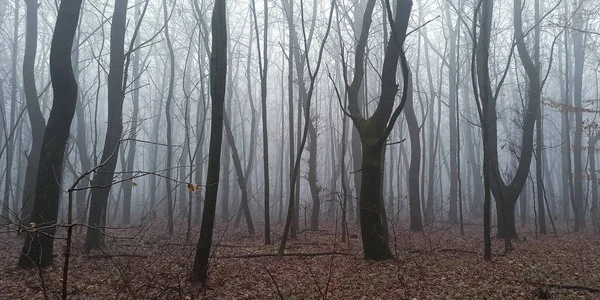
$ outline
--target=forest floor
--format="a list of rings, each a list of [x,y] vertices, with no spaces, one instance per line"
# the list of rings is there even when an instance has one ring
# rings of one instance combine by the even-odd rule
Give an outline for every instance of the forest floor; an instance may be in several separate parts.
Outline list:
[[[206,286],[190,283],[187,279],[191,269],[199,227],[192,228],[191,241],[186,242],[186,226],[178,227],[172,237],[166,237],[164,223],[154,221],[143,225],[107,231],[105,250],[83,254],[84,230],[78,230],[75,236],[68,283],[69,299],[545,299],[600,299],[600,236],[591,233],[570,234],[566,231],[559,232],[557,237],[551,234],[536,237],[533,228],[520,228],[520,239],[514,242],[514,251],[505,255],[503,241],[493,240],[493,262],[483,262],[483,241],[481,225],[465,226],[466,236],[461,236],[456,225],[438,224],[422,233],[410,233],[404,224],[390,227],[392,251],[398,259],[380,262],[363,261],[359,228],[352,227],[350,242],[341,243],[339,232],[325,226],[322,231],[306,231],[298,235],[298,239],[289,241],[285,258],[275,257],[282,227],[274,225],[272,237],[275,245],[264,246],[261,232],[251,238],[242,227],[238,229],[219,227],[216,232],[210,271],[210,279]],[[62,238],[55,241],[55,265],[39,270],[20,270],[15,265],[23,242],[20,236],[1,234],[0,239],[0,299],[45,299],[60,299],[65,242]],[[341,254],[310,256],[306,253],[318,253],[336,252]],[[582,287],[591,288],[585,292]]]

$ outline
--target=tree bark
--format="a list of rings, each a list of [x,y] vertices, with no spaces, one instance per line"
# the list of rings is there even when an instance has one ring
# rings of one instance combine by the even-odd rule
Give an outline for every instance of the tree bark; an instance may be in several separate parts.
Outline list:
[[[579,29],[583,29],[583,8],[579,6],[580,1],[574,1],[576,8],[573,18],[573,27],[577,30],[573,30],[573,44],[574,58],[573,81],[573,102],[576,109],[575,116],[575,131],[573,143],[573,200],[572,205],[575,218],[575,224],[574,231],[577,232],[586,228],[585,215],[585,204],[583,190],[583,182],[582,147],[583,123],[582,113],[580,109],[582,106],[583,76],[584,59],[585,51],[584,47],[583,34]]]
[[[414,111],[412,93],[412,79],[409,78],[409,87],[403,87],[409,89],[409,94],[404,112],[408,126],[411,145],[411,156],[409,170],[409,198],[410,220],[410,231],[417,232],[423,231],[421,209],[420,190],[419,183],[421,152],[419,136],[419,125]]]
[[[62,178],[62,163],[77,100],[77,83],[74,76],[71,63],[71,53],[74,37],[78,22],[82,0],[74,0],[67,2],[61,2],[59,7],[53,36],[50,57],[50,72],[54,94],[53,104],[45,131],[41,151],[42,155],[40,159],[32,216],[32,222],[44,226],[27,235],[19,258],[18,267],[23,268],[45,267],[53,262],[53,248],[54,236],[61,190],[59,184]]]
[[[211,121],[211,133],[209,151],[209,160],[206,185],[206,194],[201,229],[194,260],[192,272],[190,279],[192,281],[206,282],[207,278],[209,258],[211,249],[219,179],[220,168],[221,148],[223,133],[223,106],[225,98],[225,85],[227,74],[227,36],[226,13],[226,0],[215,0],[212,21],[212,45],[210,71],[212,104]]]
[[[122,135],[123,127],[122,123],[124,92],[124,63],[125,59],[124,46],[126,23],[127,0],[115,0],[115,5],[113,15],[111,28],[110,55],[110,63],[107,87],[108,87],[108,117],[106,134],[101,161],[101,165],[92,182],[92,194],[90,206],[89,221],[89,225],[85,242],[85,250],[88,254],[93,248],[99,248],[104,246],[104,228],[106,223],[108,200],[115,170],[118,159],[118,149]]]
[[[136,148],[136,143],[138,127],[137,128],[139,112],[139,93],[140,85],[138,75],[139,77],[139,65],[140,61],[139,52],[134,54],[133,65],[133,87],[132,92],[133,108],[131,120],[131,125],[129,135],[129,146],[127,155],[126,176],[132,176],[134,167]],[[133,183],[125,182],[123,188],[123,193],[124,195],[123,204],[122,225],[126,226],[131,223],[131,213],[132,193]],[[140,5],[136,5],[134,15],[135,21],[133,22],[137,25],[140,21]],[[139,41],[137,38],[134,42],[134,47],[139,47]]]
[[[35,79],[35,58],[37,50],[37,40],[38,34],[37,30],[38,20],[37,14],[38,8],[38,3],[33,0],[26,0],[27,12],[25,51],[23,61],[23,86],[27,103],[27,108],[29,119],[31,124],[32,140],[32,144],[27,159],[27,163],[22,202],[21,217],[22,224],[29,224],[33,205],[33,197],[35,193],[38,167],[41,153],[40,153],[46,124],[39,105]]]
[[[348,111],[360,136],[362,148],[362,179],[360,197],[360,214],[361,230],[363,242],[364,258],[368,260],[385,260],[393,257],[388,245],[385,241],[384,225],[381,216],[381,191],[383,148],[395,122],[407,101],[409,88],[409,71],[403,51],[403,46],[412,5],[412,1],[408,0],[397,1],[395,22],[391,23],[393,29],[392,34],[386,48],[382,72],[381,93],[377,107],[372,116],[368,118],[363,117],[358,101],[358,93],[363,80],[364,70],[365,52],[375,1],[369,0],[364,15],[363,27],[355,51],[354,76],[350,85],[347,84],[347,92],[349,101]],[[399,106],[394,111],[394,102],[398,89],[395,78],[399,60],[402,60],[404,83],[402,99]],[[388,6],[388,14],[391,14],[391,10]]]

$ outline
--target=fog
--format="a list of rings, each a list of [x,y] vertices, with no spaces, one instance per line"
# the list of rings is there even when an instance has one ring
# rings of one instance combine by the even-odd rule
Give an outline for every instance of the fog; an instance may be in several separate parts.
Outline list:
[[[79,230],[84,253],[110,246],[109,230],[152,226],[156,236],[185,236],[186,242],[198,240],[191,279],[205,281],[208,262],[200,263],[219,238],[218,232],[235,231],[278,246],[282,255],[288,241],[306,232],[334,231],[345,241],[355,234],[361,239],[364,259],[383,260],[397,256],[390,248],[398,226],[413,232],[430,231],[441,224],[463,234],[467,226],[483,232],[484,259],[492,259],[492,236],[504,238],[507,252],[520,235],[580,232],[600,227],[596,143],[600,140],[599,111],[600,21],[596,12],[600,3],[589,0],[555,1],[389,0],[294,1],[290,0],[40,1],[0,1],[0,181],[2,231],[7,235],[28,232],[18,265],[23,268],[51,265],[53,253],[61,255],[53,237],[72,228]],[[30,234],[37,229],[47,235]]]

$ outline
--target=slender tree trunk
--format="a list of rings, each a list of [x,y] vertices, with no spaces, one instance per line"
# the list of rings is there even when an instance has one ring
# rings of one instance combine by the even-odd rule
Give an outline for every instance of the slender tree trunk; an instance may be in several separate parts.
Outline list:
[[[567,224],[570,217],[570,192],[572,189],[569,178],[571,177],[571,165],[570,163],[571,149],[570,143],[566,141],[570,140],[570,125],[568,119],[568,109],[563,109],[560,111],[561,115],[561,188],[562,193],[561,197],[562,209],[562,217]],[[563,64],[563,51],[559,51],[558,63],[559,63],[561,70],[559,78],[559,86],[560,86],[562,102],[563,106],[567,107],[571,106],[570,85],[570,68],[571,62],[568,39],[568,32],[564,30],[564,39],[560,46],[559,50],[564,50],[564,56],[565,60]],[[568,1],[564,2],[565,11],[563,17],[563,22],[567,22],[569,18],[568,5],[569,7]],[[562,69],[564,65],[564,70]]]
[[[212,22],[212,45],[210,71],[212,108],[211,131],[209,154],[209,160],[206,185],[206,197],[205,201],[200,235],[196,249],[192,272],[190,280],[195,281],[206,282],[208,276],[209,258],[211,251],[212,239],[215,216],[217,195],[218,190],[220,167],[221,148],[223,133],[223,106],[225,98],[225,85],[227,73],[227,41],[226,0],[215,0]]]
[[[173,214],[174,206],[172,194],[174,192],[171,186],[171,175],[173,159],[172,138],[171,104],[173,99],[173,94],[175,75],[175,56],[168,25],[167,0],[163,0],[164,33],[168,49],[170,64],[169,85],[165,105],[166,125],[167,137],[166,141],[168,146],[167,149],[166,177],[165,182],[167,197],[167,233],[171,236],[173,233]]]
[[[263,152],[263,164],[264,186],[264,232],[265,230],[264,241],[265,245],[271,244],[270,233],[270,208],[269,199],[270,195],[269,170],[268,139],[267,124],[267,107],[266,103],[267,99],[267,86],[268,64],[267,46],[268,30],[268,0],[264,0],[263,5],[264,24],[263,35],[263,49],[264,53],[261,56],[260,42],[258,28],[258,22],[255,3],[254,0],[252,2],[252,7],[254,19],[254,26],[257,39],[257,45],[261,84],[261,97],[262,119]]]
[[[133,108],[131,120],[131,125],[129,135],[129,146],[127,155],[126,176],[132,176],[134,167],[136,148],[136,143],[138,127],[137,128],[139,112],[139,93],[140,85],[138,77],[139,75],[140,52],[134,54],[133,63],[133,87],[132,92]],[[132,193],[133,183],[125,182],[123,188],[124,197],[123,202],[123,208],[122,223],[125,227],[131,223],[131,213]],[[140,17],[140,5],[136,5],[134,14],[135,24],[138,24]],[[134,47],[139,47],[139,41],[137,38],[134,42]]]
[[[46,123],[41,111],[39,103],[35,80],[35,58],[37,50],[37,39],[38,35],[37,31],[38,19],[37,15],[38,5],[36,1],[32,0],[25,1],[27,7],[25,52],[23,60],[23,86],[27,103],[27,108],[29,119],[31,124],[32,140],[31,148],[27,157],[27,166],[23,191],[21,215],[21,222],[24,224],[29,224],[33,205],[33,197],[35,193],[38,168],[41,153],[40,152]]]
[[[409,89],[409,94],[405,108],[404,114],[405,112],[406,120],[408,125],[411,144],[411,155],[409,171],[409,197],[410,219],[410,227],[411,231],[418,232],[423,231],[421,212],[421,207],[419,183],[420,167],[421,153],[419,135],[420,130],[416,116],[414,112],[412,93],[412,79],[409,78],[409,87],[403,87]]]
[[[240,158],[235,142],[231,128],[230,122],[226,112],[224,114],[224,121],[228,143],[231,151],[231,155],[233,159],[234,165],[236,171],[238,184],[242,194],[241,199],[241,204],[243,213],[245,218],[248,231],[250,235],[254,235],[255,231],[254,227],[250,213],[249,206],[249,199],[247,185],[247,178],[246,180],[248,174],[244,174],[243,171]]]
[[[123,128],[122,115],[124,95],[124,64],[125,60],[124,43],[126,24],[127,0],[115,0],[111,29],[110,52],[110,64],[107,87],[108,89],[108,117],[106,134],[101,161],[101,165],[92,182],[92,196],[90,206],[89,221],[89,225],[85,242],[85,250],[88,254],[93,248],[99,248],[104,246],[104,229],[108,212],[108,200],[115,170],[118,159],[119,146],[122,135]]]
[[[595,152],[596,144],[600,138],[600,135],[595,135],[588,140],[588,150],[590,171],[591,177],[590,176],[591,184],[591,194],[592,198],[591,205],[591,214],[592,224],[597,233],[600,229],[600,213],[598,199],[599,199],[598,186],[598,179],[596,171],[596,165]]]
[[[456,43],[459,32],[455,29],[450,17],[449,9],[446,7],[446,13],[449,24],[448,25],[450,30],[449,34],[450,36],[449,41],[450,45],[449,52],[449,57],[450,57],[448,66],[449,82],[449,107],[449,131],[450,141],[449,145],[450,151],[449,155],[450,157],[450,188],[449,186],[450,195],[449,212],[448,219],[450,223],[454,223],[458,221],[458,176],[457,172],[458,168],[458,140],[456,139],[458,128],[457,118],[455,113],[458,101],[457,86],[457,67],[456,54],[457,50]],[[456,24],[460,23],[457,19]]]
[[[582,107],[583,75],[583,71],[585,55],[584,48],[583,33],[579,30],[573,30],[574,69],[573,70],[573,93],[574,107],[577,108],[575,114],[575,131],[573,143],[573,180],[574,184],[573,189],[574,192],[572,205],[575,217],[575,224],[574,231],[578,232],[586,228],[585,215],[585,204],[583,190],[583,180],[582,147],[583,123],[582,112],[578,109]],[[576,6],[573,19],[573,27],[577,29],[583,29],[583,8],[580,1],[574,1]]]
[[[13,129],[16,125],[17,99],[18,94],[17,83],[17,63],[19,47],[19,31],[20,9],[20,1],[16,1],[15,4],[12,47],[11,56],[11,104],[9,125],[8,128]],[[0,224],[5,223],[9,224],[16,215],[17,213],[17,208],[11,208],[10,203],[10,194],[13,189],[12,184],[12,173],[14,154],[14,148],[16,137],[10,138],[7,137],[6,146],[5,187],[3,195],[3,202],[2,213],[0,219]]]

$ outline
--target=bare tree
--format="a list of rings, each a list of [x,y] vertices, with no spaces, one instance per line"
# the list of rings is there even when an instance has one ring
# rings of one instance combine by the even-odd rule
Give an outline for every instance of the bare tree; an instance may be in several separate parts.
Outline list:
[[[219,182],[221,151],[221,146],[223,134],[223,121],[225,93],[225,85],[227,74],[227,41],[226,0],[215,0],[212,21],[212,44],[210,73],[212,108],[211,131],[209,151],[209,159],[206,186],[206,196],[204,206],[201,230],[197,246],[190,280],[195,281],[206,282],[208,276],[209,258],[210,254],[215,216],[217,195]]]
[[[38,28],[38,19],[37,15],[38,7],[38,3],[33,0],[26,0],[27,10],[26,21],[26,33],[25,52],[23,60],[23,84],[29,119],[31,124],[32,138],[32,144],[29,152],[23,193],[23,197],[21,213],[21,222],[24,224],[29,224],[31,211],[33,207],[33,198],[35,191],[39,161],[42,141],[46,124],[39,105],[35,79],[35,58],[37,50]]]
[[[383,222],[388,222],[381,219],[381,201],[383,149],[394,124],[406,103],[408,96],[410,74],[404,54],[403,46],[408,25],[408,21],[413,1],[407,0],[398,0],[396,6],[396,21],[392,20],[391,10],[386,0],[386,4],[392,28],[391,36],[386,48],[382,72],[381,93],[376,110],[371,117],[365,118],[360,109],[358,101],[358,94],[363,79],[365,54],[375,0],[369,0],[367,4],[363,20],[363,27],[355,50],[354,76],[352,82],[348,85],[347,71],[344,65],[344,78],[348,95],[348,112],[360,136],[362,148],[361,187],[359,203],[360,203],[360,220],[365,260],[383,260],[392,258],[393,256],[384,238],[387,234],[383,232],[384,228]],[[396,81],[396,74],[399,60],[401,61],[404,81],[402,98],[398,107],[394,110],[394,104],[398,88]]]
[[[115,0],[111,29],[110,50],[110,63],[108,81],[107,85],[108,89],[108,123],[101,161],[101,166],[96,173],[92,182],[92,186],[99,188],[92,189],[89,217],[89,225],[86,238],[85,249],[88,254],[92,249],[104,246],[104,236],[103,232],[106,222],[108,212],[107,208],[109,195],[118,158],[118,153],[115,149],[119,146],[122,135],[123,128],[122,117],[125,84],[124,71],[125,56],[124,43],[126,24],[127,0]]]
[[[35,197],[32,214],[32,222],[37,228],[26,236],[19,260],[18,266],[24,268],[43,267],[51,264],[53,260],[53,245],[61,190],[59,184],[62,178],[62,172],[63,158],[69,134],[71,122],[74,116],[77,99],[77,83],[74,76],[71,63],[71,52],[82,1],[75,0],[68,2],[61,2],[58,11],[50,53],[50,70],[54,94],[53,104],[45,131],[41,151],[42,155],[39,164]]]

